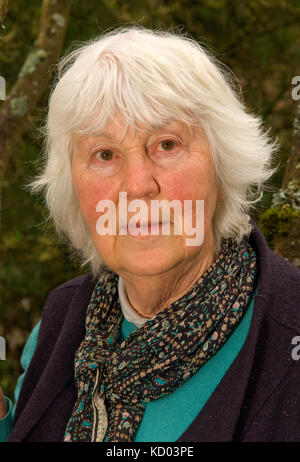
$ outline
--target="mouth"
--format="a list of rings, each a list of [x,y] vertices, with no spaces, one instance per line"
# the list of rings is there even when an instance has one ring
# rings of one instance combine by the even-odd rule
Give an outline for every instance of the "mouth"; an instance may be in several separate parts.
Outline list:
[[[128,235],[132,237],[139,238],[149,238],[157,236],[162,234],[164,230],[168,231],[170,227],[170,222],[160,222],[154,223],[149,222],[143,223],[138,222],[133,225],[128,225],[128,223],[126,227],[121,228],[122,230],[126,229]],[[165,233],[170,235],[170,231]]]

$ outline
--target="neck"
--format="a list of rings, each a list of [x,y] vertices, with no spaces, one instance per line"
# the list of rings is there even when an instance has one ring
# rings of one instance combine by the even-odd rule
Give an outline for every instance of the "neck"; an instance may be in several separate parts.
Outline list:
[[[208,249],[203,249],[197,257],[188,261],[184,261],[184,265],[179,265],[164,273],[157,275],[149,276],[145,277],[137,275],[133,275],[121,274],[128,299],[133,309],[141,316],[145,318],[152,318],[175,301],[182,297],[204,273],[214,260],[215,256],[213,246]]]

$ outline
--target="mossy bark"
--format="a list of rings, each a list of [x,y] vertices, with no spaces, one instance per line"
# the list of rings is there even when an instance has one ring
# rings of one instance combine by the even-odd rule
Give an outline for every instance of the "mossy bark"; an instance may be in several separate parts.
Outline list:
[[[282,189],[284,190],[293,186],[294,191],[300,191],[300,104],[299,102],[297,109],[294,121],[294,126],[293,143],[290,157],[288,159],[286,168],[282,183]]]
[[[3,176],[4,169],[8,159],[12,156],[14,147],[19,138],[27,126],[30,115],[46,90],[49,84],[51,77],[51,70],[56,63],[61,52],[62,48],[72,0],[43,0],[42,11],[38,36],[33,49],[26,59],[15,84],[1,107],[0,118],[0,181]]]
[[[274,251],[288,260],[300,269],[300,103],[297,108],[296,115],[294,121],[294,129],[293,142],[291,154],[288,160],[280,191],[274,195],[273,200],[272,207],[260,216],[259,224],[269,243]]]
[[[279,233],[276,235],[274,248],[275,252],[287,259],[297,267],[300,269],[300,234],[299,236],[300,228],[300,212],[299,215],[294,217],[291,222],[289,232],[285,235],[280,235]]]

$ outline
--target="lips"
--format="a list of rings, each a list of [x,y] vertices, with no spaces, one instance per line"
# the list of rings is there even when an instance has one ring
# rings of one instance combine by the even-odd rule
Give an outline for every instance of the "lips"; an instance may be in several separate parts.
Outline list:
[[[159,222],[153,223],[149,222],[143,223],[138,222],[133,224],[122,227],[121,230],[127,229],[127,234],[128,234],[135,237],[139,236],[143,236],[156,235],[162,234],[162,229],[166,226],[170,225],[170,222]]]
[[[146,222],[148,223],[137,223],[137,226],[135,227],[142,229],[142,228],[151,229],[151,225],[154,229],[154,227],[158,227],[158,226],[162,225],[162,222],[156,223]],[[128,226],[127,227],[128,229]]]
[[[151,229],[153,231],[161,229],[163,224],[162,222],[154,223],[149,222],[145,223],[140,223],[138,222],[137,224],[131,227],[131,228],[139,230],[142,232],[144,231],[144,232],[148,231],[148,233],[151,233]],[[128,225],[127,226],[127,231],[130,232],[130,229]]]

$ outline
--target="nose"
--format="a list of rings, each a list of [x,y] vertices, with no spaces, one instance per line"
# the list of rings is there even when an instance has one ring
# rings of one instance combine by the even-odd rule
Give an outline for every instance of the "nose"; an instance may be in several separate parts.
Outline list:
[[[127,192],[127,196],[128,200],[156,197],[160,190],[159,185],[155,177],[155,170],[150,159],[143,155],[135,155],[127,159],[126,165],[123,171],[124,178],[122,186],[123,186],[122,192],[123,191]]]

